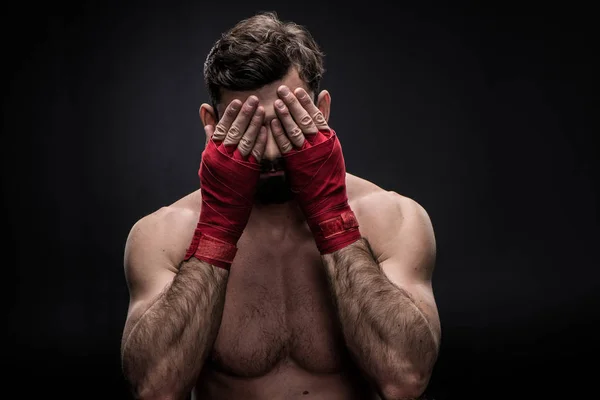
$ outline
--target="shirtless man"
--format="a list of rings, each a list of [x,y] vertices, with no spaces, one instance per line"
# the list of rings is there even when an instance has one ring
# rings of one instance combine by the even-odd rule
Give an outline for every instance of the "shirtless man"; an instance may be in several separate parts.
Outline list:
[[[240,22],[217,42],[207,58],[204,70],[212,105],[202,104],[199,115],[205,128],[206,143],[199,172],[201,189],[138,220],[131,230],[125,246],[125,274],[131,297],[121,345],[123,370],[137,399],[266,399],[415,399],[425,391],[439,350],[441,329],[431,281],[435,260],[435,241],[431,221],[423,208],[414,201],[346,172],[338,133],[328,125],[331,97],[326,90],[316,95],[323,71],[322,54],[305,28],[278,20],[276,14],[262,13]]]

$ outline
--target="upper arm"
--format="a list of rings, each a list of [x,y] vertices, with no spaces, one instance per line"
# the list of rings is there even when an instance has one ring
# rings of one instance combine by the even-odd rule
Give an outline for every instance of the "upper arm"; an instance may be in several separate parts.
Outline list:
[[[368,241],[379,264],[390,281],[407,292],[427,319],[437,342],[439,343],[441,332],[439,317],[432,286],[432,281],[436,258],[436,244],[434,230],[429,216],[425,209],[415,201],[394,192],[376,193],[373,198],[363,203],[360,213],[363,219],[359,220],[361,231]]]
[[[185,211],[163,208],[142,218],[133,225],[126,240],[124,254],[124,273],[130,298],[125,331],[125,336],[132,325],[150,306],[161,292],[165,290],[172,281],[177,273],[179,263],[185,253],[186,236],[190,233],[190,217],[185,215]]]

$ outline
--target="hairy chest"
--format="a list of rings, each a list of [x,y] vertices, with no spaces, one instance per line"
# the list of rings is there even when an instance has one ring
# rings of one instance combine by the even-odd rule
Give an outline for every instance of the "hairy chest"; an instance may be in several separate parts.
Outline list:
[[[344,345],[338,320],[335,314],[325,273],[319,254],[312,243],[304,243],[291,246],[282,245],[244,250],[242,246],[230,272],[221,324],[209,361],[214,368],[235,376],[252,377],[265,375],[283,361],[292,360],[307,371],[318,373],[331,373],[340,371],[347,360],[347,351]]]

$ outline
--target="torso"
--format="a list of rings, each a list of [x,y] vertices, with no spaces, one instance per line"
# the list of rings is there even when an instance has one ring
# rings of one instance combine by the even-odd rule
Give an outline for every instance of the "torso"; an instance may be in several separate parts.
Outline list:
[[[301,221],[289,224],[287,229],[278,229],[273,225],[266,225],[252,215],[238,245],[238,252],[229,274],[221,324],[215,343],[194,390],[194,399],[290,399],[299,398],[322,399],[378,399],[354,365],[344,344],[337,317],[334,312],[322,262],[307,225]],[[348,175],[347,183],[350,206],[357,199],[373,190],[382,190],[367,181]],[[177,206],[199,207],[199,193],[181,200]]]

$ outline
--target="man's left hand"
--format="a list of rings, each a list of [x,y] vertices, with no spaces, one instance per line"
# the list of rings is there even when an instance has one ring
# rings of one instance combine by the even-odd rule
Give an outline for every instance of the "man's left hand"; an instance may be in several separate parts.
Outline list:
[[[274,107],[278,117],[271,121],[272,132],[285,161],[286,175],[289,179],[290,185],[313,233],[317,246],[322,254],[330,253],[344,247],[360,238],[357,221],[348,203],[346,191],[346,169],[341,147],[335,132],[329,127],[322,113],[314,104],[305,90],[299,88],[293,93],[285,86],[281,86],[278,90],[279,99],[275,101]]]
[[[277,92],[280,98],[275,101],[274,107],[278,118],[271,120],[271,126],[274,137],[282,154],[287,153],[295,148],[302,149],[305,145],[305,140],[308,139],[310,144],[318,140],[318,131],[331,131],[331,130],[321,111],[316,106],[310,97],[304,89],[298,88],[293,92],[286,86],[280,86]]]

